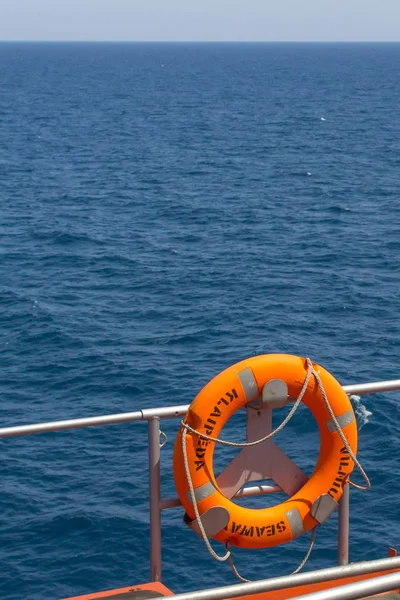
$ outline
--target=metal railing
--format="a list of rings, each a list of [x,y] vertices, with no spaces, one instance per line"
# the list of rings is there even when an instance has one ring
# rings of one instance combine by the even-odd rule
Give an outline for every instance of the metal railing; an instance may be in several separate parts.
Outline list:
[[[400,569],[400,557],[366,561],[350,565],[328,568],[295,575],[283,576],[249,583],[226,586],[195,592],[189,592],[175,595],[176,600],[222,600],[240,597],[248,595],[274,591],[347,578],[359,575],[367,575],[379,572]],[[349,600],[353,598],[359,599],[376,593],[394,590],[400,586],[400,573],[387,574],[366,581],[362,581],[300,597],[299,598],[310,600]],[[350,595],[339,595],[339,591],[349,592],[350,587]]]
[[[121,413],[94,417],[57,421],[39,424],[0,428],[0,438],[59,431],[111,424],[139,421],[148,421],[154,418],[176,418],[180,416],[184,416],[189,408],[189,405],[182,405],[149,409],[145,409],[128,413]],[[364,394],[400,390],[400,379],[397,380],[393,380],[378,382],[343,386],[344,391],[349,395],[362,395]]]
[[[37,424],[0,428],[0,438],[12,437],[122,423],[144,421],[148,422],[148,444],[150,499],[150,575],[152,581],[161,581],[161,510],[180,506],[179,498],[161,498],[160,472],[161,449],[160,444],[160,419],[170,419],[184,416],[190,405],[145,409],[133,412],[50,422]],[[177,600],[215,600],[298,586],[317,581],[324,581],[361,574],[378,572],[384,570],[400,569],[400,558],[391,558],[348,565],[349,527],[349,487],[346,485],[339,505],[338,550],[338,561],[341,566],[287,577],[281,577],[245,584],[240,584],[185,594],[177,594]],[[332,589],[304,596],[309,600],[318,600],[362,598],[372,594],[388,591],[400,586],[400,573],[396,573],[376,578],[372,581],[356,583],[341,587],[339,595],[329,595]],[[343,386],[344,391],[349,395],[356,395],[400,390],[400,379],[387,381]],[[252,496],[280,491],[279,486],[260,485],[243,488],[234,497]],[[338,593],[338,587],[333,592]],[[366,591],[366,596],[360,595]]]

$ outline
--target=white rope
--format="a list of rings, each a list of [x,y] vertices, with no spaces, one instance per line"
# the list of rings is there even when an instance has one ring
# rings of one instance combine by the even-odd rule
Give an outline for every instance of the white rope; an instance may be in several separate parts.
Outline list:
[[[251,442],[240,443],[223,440],[202,434],[190,426],[182,420],[181,423],[182,427],[197,435],[202,439],[205,439],[213,442],[232,447],[248,447],[257,445],[271,438],[284,428],[293,416],[301,402],[305,394],[312,372],[313,368],[311,364],[311,369],[309,368],[307,372],[306,377],[299,395],[294,405],[288,414],[279,426],[269,434],[258,440]]]
[[[303,568],[307,562],[311,554],[314,545],[317,526],[315,526],[312,530],[312,531],[307,552],[303,560],[296,570],[295,570],[290,574],[293,575],[299,573]]]
[[[229,551],[222,557],[217,554],[213,549],[208,539],[201,520],[197,505],[194,488],[191,477],[189,467],[187,455],[186,438],[187,432],[185,428],[182,434],[182,446],[185,470],[189,486],[190,495],[196,518],[197,523],[204,541],[208,550],[215,560],[222,562],[226,561],[230,556],[232,552]]]
[[[308,549],[305,556],[300,564],[291,574],[292,575],[297,574],[303,569],[309,558],[311,554],[314,545],[317,526],[315,526],[312,530],[309,543]],[[233,572],[237,578],[241,581],[245,583],[251,583],[252,581],[245,578],[241,576],[233,562],[232,557],[233,556],[229,556],[228,562]],[[228,551],[231,545],[229,539],[225,545]]]
[[[358,484],[354,483],[348,479],[348,483],[359,490],[366,491],[370,489],[371,485],[370,481],[362,466],[354,454],[332,410],[323,385],[319,375],[313,367],[311,360],[307,357],[307,364],[311,369],[320,389],[326,407],[329,413],[337,431],[352,460],[362,476],[366,484],[365,486],[361,486]]]
[[[241,576],[238,571],[234,563],[230,552],[230,556],[228,558],[228,562],[235,576],[241,581],[245,583],[251,583],[251,580],[249,580]],[[225,545],[228,551],[230,551],[230,549],[231,545],[230,540],[228,539]]]
[[[191,477],[188,461],[187,452],[186,438],[188,430],[202,438],[229,446],[237,446],[244,447],[259,444],[268,439],[280,431],[290,420],[299,406],[307,388],[312,372],[309,367],[304,383],[298,398],[293,407],[286,417],[276,429],[261,439],[254,442],[244,443],[237,443],[222,440],[201,434],[187,424],[181,421],[183,427],[182,438],[182,447],[185,471],[189,487],[190,496],[195,514],[197,524],[204,542],[209,552],[216,561],[223,562],[230,559],[233,570],[240,580],[241,577],[234,566],[231,557],[231,552],[229,549],[224,556],[219,556],[212,547],[208,539],[198,510],[193,483]]]
[[[200,433],[182,420],[181,424],[183,428],[182,437],[182,447],[185,471],[189,487],[190,495],[197,523],[204,542],[210,554],[218,561],[223,562],[227,560],[237,578],[244,582],[250,582],[239,574],[233,562],[230,549],[230,544],[229,539],[226,544],[227,553],[223,556],[219,556],[212,547],[208,539],[198,510],[194,487],[192,481],[188,462],[186,441],[187,431],[191,432],[203,439],[231,447],[247,447],[257,445],[271,438],[284,428],[293,416],[301,402],[303,398],[312,374],[314,376],[320,389],[323,400],[338,433],[344,445],[355,465],[360,472],[366,483],[365,487],[359,485],[352,482],[348,479],[348,483],[357,488],[364,491],[368,490],[371,486],[369,479],[360,463],[355,456],[333,412],[326,394],[323,384],[319,375],[316,371],[311,360],[307,357],[307,373],[300,393],[295,403],[289,413],[277,428],[262,438],[258,440],[251,442],[240,443],[223,440]],[[296,574],[300,572],[305,565],[309,558],[314,545],[316,529],[316,525],[312,531],[307,552],[302,562],[299,566],[292,574]]]

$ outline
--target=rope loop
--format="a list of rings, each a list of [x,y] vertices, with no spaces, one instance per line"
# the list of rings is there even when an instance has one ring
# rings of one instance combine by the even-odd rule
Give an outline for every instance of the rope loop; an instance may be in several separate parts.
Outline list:
[[[370,489],[371,485],[369,478],[358,460],[352,450],[335,416],[331,407],[321,380],[319,374],[316,372],[310,359],[307,357],[307,363],[318,384],[326,407],[335,426],[336,430],[355,465],[359,471],[365,482],[366,486],[361,486],[348,479],[348,483],[354,487],[362,491],[366,491]]]
[[[160,431],[160,449],[161,449],[165,446],[168,441],[168,438],[164,431]],[[161,437],[163,441],[161,443]]]

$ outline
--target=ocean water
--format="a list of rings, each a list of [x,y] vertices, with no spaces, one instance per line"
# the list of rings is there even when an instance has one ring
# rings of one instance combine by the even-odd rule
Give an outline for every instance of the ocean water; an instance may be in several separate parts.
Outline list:
[[[400,119],[400,45],[334,44],[10,44],[0,44],[0,398],[1,426],[137,410],[146,407],[188,403],[213,376],[236,361],[259,353],[282,352],[312,357],[344,384],[400,378]],[[136,423],[1,440],[0,483],[0,595],[3,600],[48,600],[136,584],[149,580],[147,425]],[[373,482],[370,492],[351,492],[351,560],[379,558],[400,541],[399,392],[353,398],[359,425],[359,458]],[[227,566],[213,562],[200,540],[184,525],[180,508],[163,513],[163,582],[176,592],[236,581]],[[263,552],[234,551],[237,568],[250,579],[290,573],[301,561],[309,544],[306,536],[291,544]],[[312,471],[319,445],[311,415],[301,410],[277,440],[299,464]],[[337,516],[317,530],[316,545],[306,569],[335,565]],[[178,421],[162,422],[169,441],[162,451],[162,495],[174,495],[171,460]],[[243,439],[243,423],[237,419],[225,433],[231,439]],[[220,467],[228,456],[220,447],[216,454]]]

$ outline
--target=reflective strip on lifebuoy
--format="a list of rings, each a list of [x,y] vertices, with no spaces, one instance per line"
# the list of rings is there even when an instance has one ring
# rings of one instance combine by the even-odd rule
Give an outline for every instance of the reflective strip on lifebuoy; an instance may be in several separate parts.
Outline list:
[[[316,418],[320,433],[320,452],[314,471],[303,487],[290,498],[279,505],[263,509],[250,509],[238,505],[224,496],[217,484],[213,469],[213,456],[215,443],[188,431],[186,439],[187,454],[190,473],[200,516],[213,507],[224,507],[229,513],[230,519],[228,525],[214,536],[219,541],[246,548],[259,548],[280,545],[298,537],[318,524],[311,513],[312,505],[326,493],[336,502],[340,499],[347,479],[353,468],[354,464],[336,429],[324,402],[317,382],[312,375],[302,400]],[[217,438],[224,425],[234,412],[261,395],[264,386],[272,379],[282,379],[287,385],[290,399],[296,399],[301,391],[307,372],[306,359],[290,355],[272,354],[253,357],[229,367],[209,382],[197,396],[190,406],[184,422],[201,434]],[[357,452],[357,428],[353,410],[349,399],[339,382],[330,373],[314,363],[314,368],[321,379],[331,407],[353,453]],[[174,451],[174,475],[177,491],[181,502],[190,518],[195,518],[184,467],[181,428],[178,434]]]

